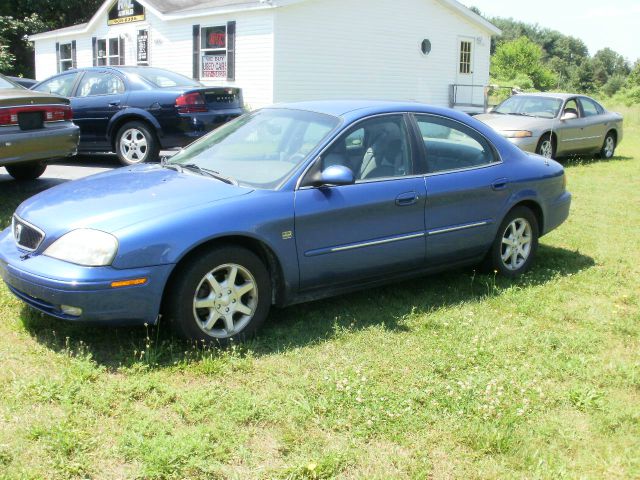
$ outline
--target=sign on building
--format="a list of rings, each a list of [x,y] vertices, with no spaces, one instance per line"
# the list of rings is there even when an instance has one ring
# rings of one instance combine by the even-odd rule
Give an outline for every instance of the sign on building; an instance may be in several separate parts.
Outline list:
[[[135,0],[118,0],[111,8],[108,13],[108,25],[115,25],[140,21],[145,20],[145,11],[143,6]]]

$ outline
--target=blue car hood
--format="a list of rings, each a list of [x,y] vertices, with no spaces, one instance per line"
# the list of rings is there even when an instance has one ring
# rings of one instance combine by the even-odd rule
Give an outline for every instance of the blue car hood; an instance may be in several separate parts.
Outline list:
[[[228,184],[214,178],[186,172],[182,173],[156,165],[141,165],[137,166],[121,168],[82,179],[65,183],[43,192],[27,200],[20,205],[16,212],[22,219],[55,236],[77,228],[92,228],[112,233],[127,226],[179,210],[250,193],[251,189]]]

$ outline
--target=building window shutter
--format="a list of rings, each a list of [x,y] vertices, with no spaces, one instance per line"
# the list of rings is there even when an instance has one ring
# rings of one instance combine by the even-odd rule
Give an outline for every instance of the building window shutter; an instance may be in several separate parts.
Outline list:
[[[93,62],[93,66],[97,66],[97,58],[98,54],[97,49],[97,39],[96,37],[92,37],[92,48]]]
[[[60,73],[60,45],[57,41],[55,45],[56,55],[56,72],[59,73]]]
[[[236,21],[231,21],[227,23],[227,80],[235,80],[235,61],[236,39]]]
[[[76,42],[74,39],[71,43],[72,64],[72,68],[77,68],[77,61],[76,46]]]
[[[119,65],[125,65],[125,41],[124,37],[120,37],[119,40]]]
[[[200,60],[200,24],[196,25],[193,25],[193,77],[196,81],[200,79],[200,70],[199,66]]]

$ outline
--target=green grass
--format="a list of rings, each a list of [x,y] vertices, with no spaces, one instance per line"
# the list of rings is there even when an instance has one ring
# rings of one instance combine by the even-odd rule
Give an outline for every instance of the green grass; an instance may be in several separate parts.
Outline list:
[[[565,161],[574,201],[569,221],[542,240],[536,267],[521,280],[514,282],[462,270],[273,312],[259,339],[222,351],[177,341],[163,324],[157,329],[109,329],[65,324],[32,312],[0,286],[0,478],[267,478],[290,479],[339,478],[479,478],[640,478],[640,109],[626,109],[626,136],[613,161],[578,158]],[[8,181],[3,186],[0,222],[7,226],[14,207],[37,190],[38,181],[23,187]]]

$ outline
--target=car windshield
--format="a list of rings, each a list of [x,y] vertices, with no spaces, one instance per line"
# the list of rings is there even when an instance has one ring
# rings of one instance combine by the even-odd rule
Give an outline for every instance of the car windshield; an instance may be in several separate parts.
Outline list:
[[[162,88],[165,87],[197,87],[202,85],[200,83],[182,75],[164,69],[148,68],[144,68],[130,69],[122,68],[123,71],[138,76],[154,86]]]
[[[320,143],[339,123],[339,119],[332,116],[307,111],[283,109],[263,109],[245,115],[219,128],[181,151],[168,162],[167,166],[176,165],[190,166],[192,171],[200,169],[240,183],[259,188],[275,188],[291,174]]]
[[[19,86],[8,80],[2,77],[0,77],[0,88],[5,89],[13,89],[20,88]]]
[[[536,96],[518,95],[514,95],[500,104],[499,106],[494,109],[494,113],[536,117],[543,118],[556,118],[563,103],[561,99],[555,98]]]

